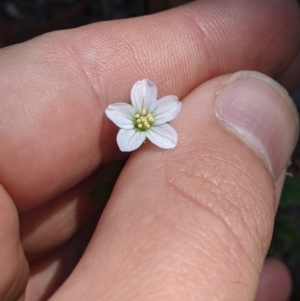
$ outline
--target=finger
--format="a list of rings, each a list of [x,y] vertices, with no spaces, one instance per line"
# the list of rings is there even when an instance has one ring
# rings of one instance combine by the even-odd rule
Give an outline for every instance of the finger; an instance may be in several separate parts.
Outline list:
[[[22,244],[27,258],[31,260],[41,257],[68,241],[95,213],[102,211],[108,199],[110,192],[124,164],[124,160],[109,164],[103,167],[87,179],[69,191],[32,211],[20,215],[20,232]],[[91,200],[90,192],[95,188],[95,183],[101,183],[107,187],[101,199],[101,194],[96,198],[97,202]]]
[[[298,50],[300,42],[298,38],[300,28],[299,7],[295,1],[237,1],[215,1],[205,0],[192,3],[186,6],[156,15],[135,19],[96,24],[68,31],[59,32],[38,38],[24,44],[2,49],[0,53],[0,68],[3,75],[0,79],[1,99],[0,122],[0,179],[20,210],[27,211],[38,206],[71,188],[93,172],[99,164],[113,160],[118,154],[114,140],[115,128],[104,116],[103,112],[109,102],[127,101],[131,86],[136,80],[147,77],[157,83],[162,95],[175,94],[181,97],[204,81],[217,75],[241,69],[255,69],[277,77],[286,69]]]
[[[2,186],[0,184],[0,246],[1,244],[0,253],[0,267],[1,271],[0,276],[0,300],[6,301],[23,300],[26,285],[29,273],[28,265],[19,239],[18,216],[14,203]]]
[[[292,283],[291,276],[286,266],[279,260],[275,258],[268,258],[265,263],[262,272],[255,301],[288,301],[290,296],[292,287]]]
[[[67,296],[73,300],[91,299],[96,300],[158,300],[254,300],[263,264],[271,238],[276,207],[275,182],[285,168],[296,142],[298,133],[298,120],[295,109],[287,94],[274,82],[261,74],[250,72],[241,72],[235,75],[218,77],[202,85],[185,98],[182,111],[172,125],[178,130],[179,142],[174,150],[161,150],[148,143],[130,157],[120,176],[91,242],[82,259],[71,276],[50,301],[61,301]],[[85,289],[85,279],[89,279],[89,290]]]
[[[71,273],[84,251],[96,226],[99,218],[99,214],[97,214],[71,239],[63,246],[52,253],[42,258],[36,260],[30,263],[30,276],[26,291],[25,301],[43,301],[48,299],[57,289]]]

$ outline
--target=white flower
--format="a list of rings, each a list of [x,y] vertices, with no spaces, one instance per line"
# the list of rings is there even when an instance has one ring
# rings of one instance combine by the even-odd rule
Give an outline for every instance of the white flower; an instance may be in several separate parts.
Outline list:
[[[117,142],[121,151],[128,152],[135,150],[148,138],[151,142],[160,147],[166,149],[174,148],[177,143],[177,134],[174,128],[167,123],[174,119],[180,112],[182,104],[175,95],[169,95],[157,100],[157,89],[156,85],[146,78],[134,84],[131,91],[131,105],[127,103],[118,103],[111,105],[109,105],[105,112],[108,118],[114,122],[120,129],[117,136]]]

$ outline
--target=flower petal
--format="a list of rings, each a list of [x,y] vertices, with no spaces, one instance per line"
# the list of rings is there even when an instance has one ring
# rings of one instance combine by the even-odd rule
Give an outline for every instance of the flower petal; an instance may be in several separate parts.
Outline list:
[[[153,126],[147,131],[146,132],[146,137],[154,144],[164,149],[167,149],[174,148],[177,144],[178,137],[176,132],[174,128],[170,125],[166,123],[158,126]]]
[[[108,118],[116,124],[119,128],[126,129],[133,129],[134,127],[134,118],[135,112],[134,108],[130,105],[126,103],[114,103],[116,104],[109,105],[105,112]]]
[[[118,133],[117,138],[117,142],[119,147],[121,151],[126,152],[130,152],[140,147],[141,145],[145,140],[146,136],[145,132],[142,132],[135,129],[131,129],[127,130],[121,129]]]
[[[154,108],[157,101],[157,89],[156,85],[149,80],[147,79],[143,79],[143,80],[136,82],[133,86],[131,92],[131,99],[132,105],[137,112],[141,114],[141,112],[143,108],[147,110],[148,111],[151,107]]]
[[[179,113],[182,107],[182,103],[179,101],[177,97],[173,95],[169,95],[162,98],[157,101],[157,103],[156,107],[152,113],[152,114],[154,118],[154,125],[160,125],[164,123],[168,122],[174,119]]]

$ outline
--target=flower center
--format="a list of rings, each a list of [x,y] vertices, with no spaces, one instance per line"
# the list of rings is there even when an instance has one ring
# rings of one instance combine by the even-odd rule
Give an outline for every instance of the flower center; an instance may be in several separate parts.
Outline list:
[[[141,112],[141,114],[136,114],[135,117],[135,127],[140,130],[143,131],[149,129],[154,121],[152,114],[147,112],[146,109],[143,108]]]

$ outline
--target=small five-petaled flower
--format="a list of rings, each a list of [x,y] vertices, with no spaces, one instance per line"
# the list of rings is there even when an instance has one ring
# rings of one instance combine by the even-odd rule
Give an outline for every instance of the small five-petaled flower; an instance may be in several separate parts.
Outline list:
[[[116,124],[120,129],[117,136],[117,142],[121,151],[126,152],[132,151],[140,147],[142,143],[148,139],[153,143],[158,146],[165,149],[170,149],[175,147],[177,143],[177,134],[175,130],[168,122],[174,119],[180,112],[182,104],[175,95],[169,95],[157,100],[157,89],[156,85],[146,78],[134,84],[131,91],[131,105],[127,103],[116,103],[108,106],[105,112],[108,118]]]

